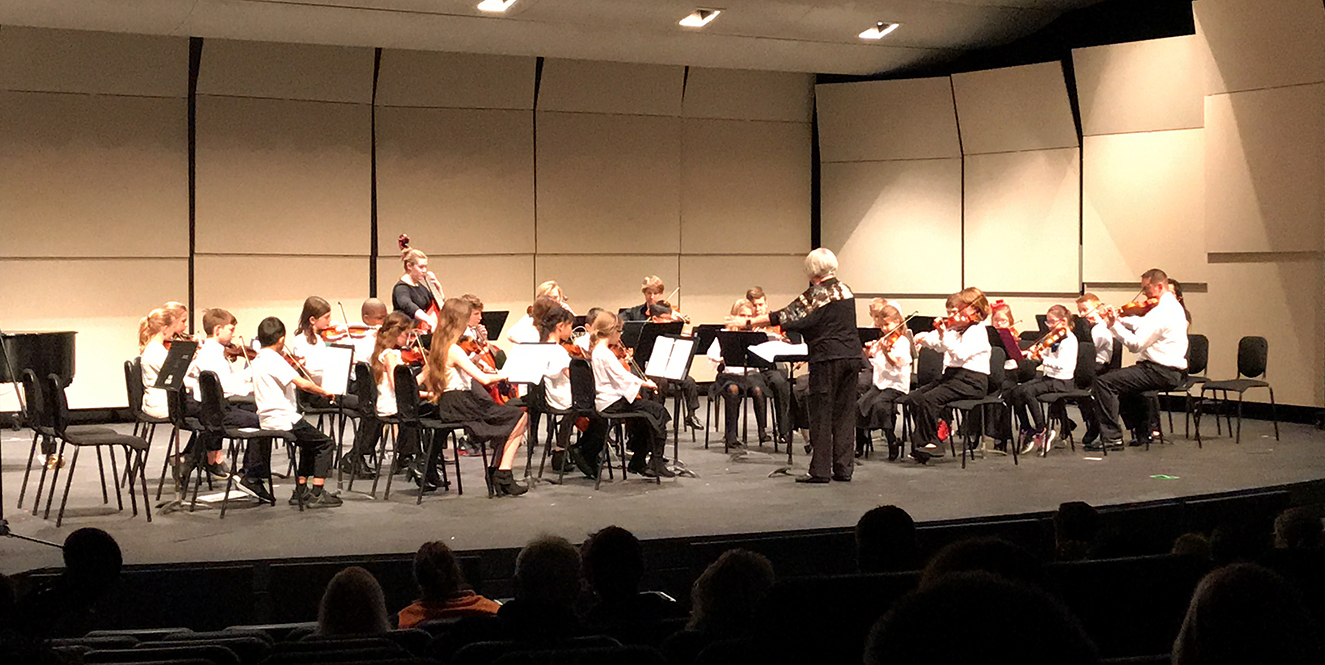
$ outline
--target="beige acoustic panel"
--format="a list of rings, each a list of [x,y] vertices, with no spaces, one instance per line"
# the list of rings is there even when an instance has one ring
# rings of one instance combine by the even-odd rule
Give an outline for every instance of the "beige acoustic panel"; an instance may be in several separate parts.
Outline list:
[[[684,121],[681,178],[681,245],[683,253],[765,254],[808,251],[810,238],[810,191],[811,187],[810,126],[801,124],[701,119],[688,119]]]
[[[314,254],[366,254],[369,250],[371,167],[371,110],[370,106],[286,100],[199,96],[197,104],[196,190],[197,251],[205,253]]]
[[[679,260],[677,255],[598,255],[540,254],[535,257],[534,279],[528,291],[529,302],[533,301],[533,287],[547,280],[557,281],[576,313],[584,316],[590,308],[600,307],[615,313],[618,309],[638,305],[643,302],[641,287],[645,275],[657,275],[665,284],[665,296],[680,286],[675,305],[685,312],[689,289],[700,285],[684,285],[679,282]]]
[[[1118,44],[1073,50],[1073,61],[1084,135],[1095,135],[1179,129],[1200,128],[1204,123],[1204,87],[1197,52],[1199,45],[1195,35]]]
[[[810,123],[813,103],[813,76],[809,74],[691,67],[686,78],[682,112],[685,117],[727,119],[780,121]]]
[[[786,306],[809,286],[804,270],[804,254],[792,255],[739,256],[723,257],[701,256],[682,256],[680,266],[681,302],[677,304],[691,319],[692,324],[723,323],[734,302],[745,297],[746,291],[755,286],[763,287],[770,308],[778,309]]]
[[[208,39],[204,43],[197,84],[198,94],[355,103],[367,104],[372,102],[374,52],[371,48]]]
[[[522,316],[533,299],[534,284],[533,271],[534,258],[532,254],[494,256],[447,256],[429,257],[430,269],[435,272],[444,289],[444,295],[449,298],[471,293],[479,297],[487,311],[508,311],[506,330]],[[383,258],[378,261],[378,296],[392,309],[392,290],[403,274],[400,260]],[[491,334],[503,348],[509,348],[504,332],[500,335]]]
[[[381,56],[376,103],[380,106],[400,106],[481,109],[533,109],[536,58],[479,54],[449,53],[384,49]]]
[[[1204,44],[1202,51],[1206,95],[1325,81],[1325,13],[1317,0],[1200,0],[1192,5],[1197,25],[1197,36]]]
[[[184,99],[13,92],[0,92],[0,218],[6,219],[0,255],[23,257],[105,256],[180,257],[188,254],[187,104]]]
[[[377,112],[377,191],[379,241],[383,255],[394,251],[399,233],[408,233],[415,247],[433,255],[533,253],[534,246],[534,192],[533,119],[529,111],[410,108],[380,108]]]
[[[71,409],[127,406],[122,362],[138,355],[138,323],[148,312],[170,300],[187,301],[187,261],[183,259],[92,259],[26,260],[0,259],[0,282],[5,285],[6,298],[0,299],[0,321],[5,321],[5,330],[78,331],[75,341],[75,378],[67,393]],[[18,411],[10,386],[0,386],[0,411]]]
[[[951,80],[947,77],[816,85],[815,90],[821,162],[944,158],[960,157],[961,153]]]
[[[839,275],[858,292],[923,294],[949,293],[961,288],[962,163],[960,159],[824,164],[822,171],[822,243],[839,255]]]
[[[1294,251],[1320,250],[1325,246],[1325,164],[1325,83],[1209,96],[1206,100],[1205,158],[1207,251],[1213,252]]]
[[[1061,64],[1057,62],[1045,63],[958,74],[952,76],[963,152],[967,155],[989,153],[1075,147],[1079,145]]]
[[[676,253],[679,249],[681,120],[677,118],[541,112],[537,113],[537,251],[541,253]]]
[[[1063,149],[970,156],[966,158],[965,181],[965,283],[989,291],[1016,292],[1075,292],[1079,290],[1078,261],[1079,235],[1079,166],[1077,149]]]
[[[548,58],[544,63],[536,107],[541,111],[552,111],[677,116],[681,114],[684,68],[679,66],[558,59]]]
[[[1212,316],[1194,316],[1192,331],[1206,334],[1210,340],[1210,364],[1208,375],[1213,379],[1233,378],[1237,370],[1236,352],[1239,339],[1247,335],[1264,336],[1268,343],[1268,370],[1266,380],[1273,385],[1277,403],[1320,408],[1325,405],[1325,390],[1322,386],[1322,369],[1325,365],[1325,310],[1320,293],[1321,284],[1325,282],[1325,264],[1318,260],[1292,262],[1263,263],[1211,264],[1208,299]],[[1263,389],[1246,393],[1247,401],[1268,402],[1268,394]]]
[[[236,331],[247,340],[252,339],[261,320],[270,316],[280,318],[290,334],[297,328],[303,303],[310,296],[323,297],[332,307],[333,321],[342,321],[339,304],[344,306],[349,321],[358,321],[361,303],[368,294],[369,259],[363,258],[282,256],[198,256],[195,263],[195,303],[199,313],[208,308],[219,307],[230,311],[238,320]]]
[[[0,89],[9,90],[184,98],[188,93],[189,61],[189,42],[187,38],[5,26],[0,31]]]
[[[1181,280],[1206,281],[1204,154],[1204,130],[1195,129],[1086,137],[1084,155],[1083,279],[1088,282],[1131,281],[1150,268],[1160,267]]]

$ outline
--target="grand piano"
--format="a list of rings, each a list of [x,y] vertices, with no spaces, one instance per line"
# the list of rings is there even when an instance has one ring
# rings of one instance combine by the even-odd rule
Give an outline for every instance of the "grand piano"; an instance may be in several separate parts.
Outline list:
[[[63,384],[67,385],[71,382],[75,372],[75,331],[12,331],[0,333],[0,383],[19,383],[24,369],[32,369],[40,378],[52,373],[61,377]]]

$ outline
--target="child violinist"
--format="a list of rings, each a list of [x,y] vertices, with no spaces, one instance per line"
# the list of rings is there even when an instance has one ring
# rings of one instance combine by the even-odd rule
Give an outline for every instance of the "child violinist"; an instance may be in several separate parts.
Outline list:
[[[1090,324],[1090,338],[1095,348],[1095,368],[1097,378],[1110,370],[1115,340],[1114,336],[1102,313],[1104,307],[1098,296],[1092,293],[1085,293],[1076,300],[1078,317],[1085,320]],[[1086,426],[1086,432],[1082,440],[1082,445],[1094,445],[1100,434],[1095,413],[1096,405],[1093,399],[1080,400],[1080,406]]]
[[[202,397],[199,377],[204,370],[217,374],[225,399],[240,404],[228,405],[225,412],[226,427],[253,428],[258,427],[258,418],[252,403],[253,395],[252,374],[245,361],[240,367],[226,354],[233,347],[237,319],[227,310],[214,308],[203,311],[202,325],[207,337],[197,350],[183,381],[184,388],[188,390],[186,402],[186,415],[195,416],[200,412]],[[249,446],[249,459],[259,468],[253,468],[246,462],[247,472],[239,487],[259,499],[272,500],[264,484],[267,473],[256,453],[260,444]],[[221,436],[203,433],[196,439],[207,451],[206,469],[216,478],[225,478],[229,472],[224,465]],[[184,453],[184,458],[192,462],[197,452],[192,438]]]
[[[663,458],[667,427],[670,417],[663,404],[641,397],[641,389],[657,389],[657,385],[651,380],[637,376],[626,369],[610,347],[621,343],[622,320],[616,315],[606,311],[599,314],[591,326],[591,362],[595,383],[595,411],[606,414],[638,414],[645,417],[626,420],[629,439],[628,447],[633,452],[628,470],[644,476],[673,477],[674,473],[668,469]]]
[[[866,346],[865,353],[871,368],[871,384],[856,401],[858,416],[856,456],[863,456],[872,429],[881,428],[887,441],[890,461],[895,461],[900,455],[901,445],[894,430],[897,403],[909,393],[912,361],[911,340],[907,335],[907,330],[900,312],[880,298],[871,301],[870,312],[876,327],[882,331],[882,337]]]
[[[389,314],[377,332],[375,345],[370,357],[370,367],[377,394],[374,418],[363,418],[370,423],[360,428],[365,434],[365,446],[356,445],[356,470],[362,470],[361,477],[371,478],[373,474],[368,472],[364,456],[372,452],[367,446],[368,438],[376,445],[376,432],[380,431],[380,421],[375,417],[390,417],[398,413],[395,385],[395,369],[403,363],[401,350],[407,344],[414,322],[407,314],[398,311]],[[409,462],[418,454],[418,433],[416,428],[402,426],[397,434],[397,461],[410,469]],[[414,479],[424,491],[436,490],[435,473],[431,468],[419,474]]]
[[[1072,330],[1076,322],[1067,308],[1061,305],[1054,305],[1046,312],[1046,324],[1050,331],[1026,352],[1029,357],[1042,363],[1043,375],[1021,384],[1010,391],[1008,401],[1016,416],[1020,430],[1020,435],[1016,445],[1021,446],[1021,453],[1026,454],[1036,451],[1047,452],[1052,445],[1054,432],[1046,427],[1045,417],[1037,396],[1047,393],[1066,392],[1076,389],[1073,381],[1077,357],[1078,341]]]
[[[940,411],[946,403],[963,399],[978,399],[986,396],[990,372],[991,347],[987,328],[991,308],[983,292],[979,288],[969,287],[948,297],[946,305],[948,317],[936,320],[934,330],[916,335],[915,340],[918,345],[942,352],[944,371],[939,379],[910,393],[903,401],[911,406],[914,423],[911,456],[922,464],[943,453],[939,429]]]
[[[558,348],[551,351],[552,359],[544,371],[543,386],[543,398],[547,407],[558,412],[572,409],[573,399],[570,377],[570,364],[573,356],[587,361],[589,354],[573,343],[574,315],[562,306],[557,305],[548,310],[535,327],[539,330],[540,342],[557,344]],[[566,417],[561,420],[555,432],[556,442],[552,455],[552,468],[556,470],[569,469],[567,459],[588,476],[596,478],[598,454],[601,450],[602,438],[598,429],[592,432],[586,431],[576,446],[571,447],[570,438],[576,423],[576,418]]]

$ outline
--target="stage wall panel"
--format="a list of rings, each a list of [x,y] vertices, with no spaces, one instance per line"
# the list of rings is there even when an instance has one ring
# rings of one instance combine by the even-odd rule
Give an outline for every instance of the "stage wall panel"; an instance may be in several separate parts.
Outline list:
[[[1299,251],[1325,249],[1325,104],[1325,83],[1207,96],[1205,105],[1206,231],[1208,252]]]
[[[674,253],[679,252],[681,144],[681,120],[677,117],[541,112],[537,116],[537,252],[589,254]]]
[[[681,252],[692,254],[766,254],[807,252],[810,247],[810,125],[795,123],[701,119],[684,119],[681,165]]]
[[[376,103],[381,106],[482,109],[510,109],[533,110],[536,58],[527,57],[450,53],[384,49],[381,58]]]
[[[807,74],[744,70],[715,69],[690,67],[685,83],[682,116],[690,118],[701,118],[774,121],[804,123],[810,123],[813,100],[813,77]]]
[[[1086,282],[1116,282],[1137,280],[1142,272],[1158,266],[1180,281],[1206,281],[1204,129],[1191,129],[1085,137],[1084,168],[1083,276]]]
[[[387,107],[377,109],[377,186],[379,247],[383,256],[394,253],[399,233],[408,233],[415,246],[432,256],[482,254],[526,254],[534,252],[534,179],[532,115],[530,111],[414,108]]]
[[[936,78],[818,85],[815,89],[818,117],[821,160],[825,162],[845,162],[875,160],[897,160],[959,157],[961,153],[950,77]]]
[[[1204,88],[1197,51],[1200,45],[1196,36],[1183,36],[1073,50],[1073,59],[1077,90],[1079,94],[1083,131],[1086,136],[1165,130],[1199,128],[1203,126],[1203,108]]]
[[[960,257],[962,214],[962,165],[959,159],[823,164],[822,171],[822,244],[837,253],[840,265],[839,276],[859,292],[929,294],[948,293],[961,289]]]
[[[374,50],[370,48],[207,39],[204,46],[198,80],[198,94],[203,95],[220,95],[367,104],[372,102]]]
[[[1076,147],[1078,143],[1061,64],[1057,62],[1037,64],[958,74],[952,76],[963,153],[967,155],[1002,152]]]
[[[1079,158],[1077,149],[1064,149],[967,156],[965,188],[965,283],[988,291],[1003,292],[1073,292],[1078,290],[1079,204]]]
[[[1206,94],[1212,94],[1313,83],[1325,82],[1325,14],[1317,0],[1200,0],[1192,4],[1199,36],[1204,47],[1200,55],[1204,60]]]
[[[187,96],[189,44],[186,38],[7,26],[0,28],[0,89],[85,94],[183,98]]]
[[[633,64],[549,58],[545,60],[537,103],[538,111],[680,116],[685,68],[678,66]]]
[[[187,257],[188,251],[187,144],[186,99],[179,98],[15,92],[0,92],[0,218],[7,220],[0,255],[18,257]]]
[[[105,258],[32,260],[0,259],[0,284],[5,284],[5,293],[22,295],[0,299],[0,321],[4,321],[6,330],[76,331],[75,379],[67,392],[70,408],[123,407],[127,405],[122,363],[138,355],[138,328],[141,317],[168,301],[187,299],[187,259],[123,259]],[[0,411],[15,412],[18,408],[12,384],[0,385]]]
[[[371,109],[368,105],[199,95],[197,106],[197,141],[196,180],[197,252],[204,253],[309,254],[367,254],[370,229],[371,145]]]

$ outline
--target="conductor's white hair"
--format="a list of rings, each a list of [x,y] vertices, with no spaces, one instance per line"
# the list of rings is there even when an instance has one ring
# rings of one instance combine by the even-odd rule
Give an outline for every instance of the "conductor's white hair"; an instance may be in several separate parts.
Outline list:
[[[810,252],[805,259],[805,273],[812,278],[826,279],[834,276],[838,268],[838,259],[831,250],[821,247]]]

